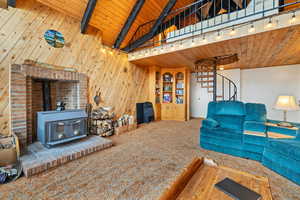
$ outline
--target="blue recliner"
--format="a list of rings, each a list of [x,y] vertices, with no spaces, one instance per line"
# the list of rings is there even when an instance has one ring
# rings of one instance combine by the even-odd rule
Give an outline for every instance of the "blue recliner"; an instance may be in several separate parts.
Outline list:
[[[210,102],[208,106],[208,110],[207,119],[203,120],[201,130],[200,140],[200,144],[203,148],[237,156],[243,157],[243,126],[245,115],[245,107],[242,102],[234,101],[221,101],[219,102]]]

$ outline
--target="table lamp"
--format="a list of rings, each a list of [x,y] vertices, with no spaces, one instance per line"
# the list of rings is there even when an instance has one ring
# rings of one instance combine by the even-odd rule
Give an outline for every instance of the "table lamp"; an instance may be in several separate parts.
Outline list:
[[[287,111],[295,111],[300,109],[299,105],[296,102],[296,100],[294,96],[278,96],[277,101],[275,107],[275,109],[279,110],[283,110],[284,116],[283,122],[278,123],[279,126],[289,127],[293,126],[291,124],[287,122]]]

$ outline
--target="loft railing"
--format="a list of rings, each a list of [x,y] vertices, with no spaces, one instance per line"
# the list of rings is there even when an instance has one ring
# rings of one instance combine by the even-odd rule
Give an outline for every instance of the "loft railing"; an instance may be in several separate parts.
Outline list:
[[[256,20],[267,17],[271,17],[280,13],[281,12],[294,12],[295,9],[300,8],[300,1],[296,0],[199,0],[187,6],[173,11],[166,16],[164,21],[154,35],[152,39],[143,44],[138,48],[159,46],[165,43],[173,42],[179,40],[208,32],[226,28],[230,28],[243,23],[250,23]],[[156,20],[153,20],[139,26],[130,41],[129,46],[135,41],[139,39],[150,31]]]

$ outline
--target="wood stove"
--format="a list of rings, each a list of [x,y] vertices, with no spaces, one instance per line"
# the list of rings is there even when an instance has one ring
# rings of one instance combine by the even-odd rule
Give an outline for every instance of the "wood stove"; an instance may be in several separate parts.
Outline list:
[[[45,147],[50,148],[53,146],[67,142],[86,137],[87,135],[87,113],[83,110],[68,110],[64,111],[53,111],[39,112],[37,113],[38,127],[37,134],[38,132],[38,139]]]

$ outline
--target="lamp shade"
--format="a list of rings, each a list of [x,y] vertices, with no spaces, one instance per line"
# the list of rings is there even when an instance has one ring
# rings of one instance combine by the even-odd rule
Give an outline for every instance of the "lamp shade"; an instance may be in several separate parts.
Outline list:
[[[279,96],[277,99],[276,106],[275,104],[275,109],[280,110],[284,110],[288,111],[299,110],[300,108],[296,101],[296,100],[294,96]]]

